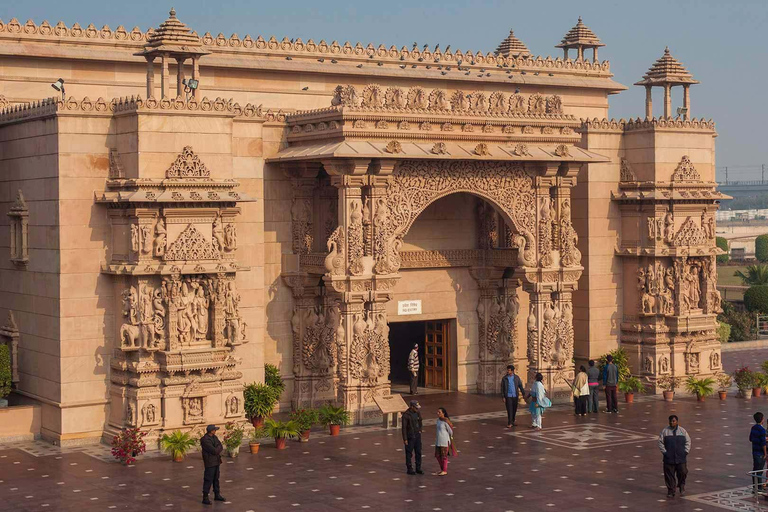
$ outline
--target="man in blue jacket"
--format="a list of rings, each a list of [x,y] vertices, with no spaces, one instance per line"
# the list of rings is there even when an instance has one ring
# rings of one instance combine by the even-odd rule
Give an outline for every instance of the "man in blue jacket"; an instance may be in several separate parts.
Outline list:
[[[678,417],[672,414],[669,418],[669,426],[664,428],[659,437],[658,444],[659,448],[663,455],[663,466],[665,482],[668,489],[668,498],[675,498],[675,488],[678,487],[682,497],[685,492],[685,487],[687,472],[687,456],[691,448],[691,440],[686,430],[678,425]]]
[[[511,428],[516,425],[515,420],[520,397],[525,397],[525,392],[520,377],[515,374],[513,365],[507,365],[507,374],[502,378],[501,385],[501,391],[507,412],[508,418],[508,423],[507,428]]]
[[[766,430],[763,426],[764,416],[762,412],[756,412],[753,416],[755,423],[750,430],[749,440],[752,444],[753,471],[761,471],[765,468],[766,457],[768,454],[768,444],[766,441]],[[764,474],[753,476],[753,483],[756,491],[758,486],[762,488],[764,484],[765,478]]]

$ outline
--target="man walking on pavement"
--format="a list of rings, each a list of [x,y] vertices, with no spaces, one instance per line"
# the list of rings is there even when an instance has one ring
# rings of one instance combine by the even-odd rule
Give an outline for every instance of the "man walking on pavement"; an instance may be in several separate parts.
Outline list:
[[[220,475],[220,466],[222,462],[221,454],[223,450],[223,445],[216,436],[216,431],[218,427],[212,424],[207,426],[206,433],[200,441],[204,465],[203,504],[210,505],[211,503],[208,496],[211,486],[213,486],[214,494],[214,500],[219,501],[227,501],[220,493],[219,477]]]
[[[418,348],[420,347],[416,343],[409,355],[408,362],[408,369],[410,373],[410,394],[414,395],[418,393],[418,388],[417,390],[418,382],[419,361]]]
[[[669,426],[664,428],[659,437],[658,444],[659,448],[663,455],[663,467],[665,482],[668,489],[667,498],[674,498],[675,494],[675,488],[678,487],[680,492],[680,496],[684,496],[687,471],[687,456],[691,448],[691,440],[686,430],[678,425],[678,417],[672,414],[669,418]]]
[[[605,388],[607,407],[606,412],[618,413],[617,398],[617,388],[619,376],[618,368],[613,362],[613,357],[609,354],[607,357],[607,363],[604,369],[603,376],[603,381]]]
[[[588,406],[588,412],[593,413],[599,413],[599,380],[600,374],[599,370],[595,365],[595,360],[588,360],[589,367],[587,371],[589,391]]]
[[[524,398],[525,392],[521,380],[514,372],[514,365],[507,365],[507,374],[502,378],[501,385],[501,391],[503,399],[505,403],[508,419],[508,423],[507,428],[511,428],[516,425],[515,420],[520,396]]]
[[[419,402],[415,400],[411,400],[408,408],[402,415],[402,435],[405,447],[407,474],[412,475],[425,473],[421,470],[422,458],[422,443],[421,436],[423,424],[421,415]],[[415,451],[415,472],[413,469],[411,458]]]
[[[764,416],[762,412],[756,412],[753,416],[755,423],[752,427],[749,436],[749,440],[752,444],[752,448],[753,466],[752,471],[762,471],[765,467],[766,457],[768,454],[768,449],[766,441],[766,430],[763,426]],[[755,492],[765,485],[765,475],[761,473],[753,476],[753,484]]]

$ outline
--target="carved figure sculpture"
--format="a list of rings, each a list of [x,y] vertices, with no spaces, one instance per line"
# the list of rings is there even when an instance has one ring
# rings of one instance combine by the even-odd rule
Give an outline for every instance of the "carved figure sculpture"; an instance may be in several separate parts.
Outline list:
[[[155,226],[154,253],[155,256],[162,257],[165,253],[166,248],[167,244],[167,232],[164,219],[160,217],[157,222]]]
[[[123,302],[123,316],[127,318],[127,322],[122,324],[120,331],[121,346],[125,348],[136,348],[140,346],[139,312],[138,295],[136,288],[132,286],[122,293]]]
[[[214,220],[212,225],[212,229],[214,249],[217,251],[221,251],[225,248],[224,231],[221,225],[221,217],[217,216]]]
[[[131,247],[133,251],[138,253],[140,249],[140,240],[139,227],[135,224],[131,224]]]
[[[668,243],[672,243],[674,234],[674,217],[672,212],[668,211],[664,219],[664,240]]]
[[[149,254],[152,249],[152,230],[151,226],[147,224],[140,225],[141,239],[142,242],[141,247],[141,252],[144,254]]]
[[[331,275],[341,275],[344,271],[344,232],[341,226],[336,228],[328,239],[327,244],[327,248],[329,252],[324,261],[324,265],[327,272]]]
[[[226,336],[230,345],[238,345],[244,338],[241,329],[241,319],[239,313],[239,308],[240,296],[237,292],[235,282],[229,281],[226,288],[224,309],[225,313],[225,328]]]
[[[237,237],[236,226],[232,223],[227,223],[224,229],[224,249],[229,252],[231,252],[235,250],[237,246]]]

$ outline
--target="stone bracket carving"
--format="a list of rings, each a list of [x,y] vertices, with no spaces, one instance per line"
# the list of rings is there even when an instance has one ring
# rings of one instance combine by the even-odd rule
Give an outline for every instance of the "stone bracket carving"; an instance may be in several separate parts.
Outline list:
[[[17,194],[16,200],[7,213],[10,221],[10,257],[13,264],[19,267],[26,267],[29,261],[28,244],[28,228],[29,209],[20,188]]]

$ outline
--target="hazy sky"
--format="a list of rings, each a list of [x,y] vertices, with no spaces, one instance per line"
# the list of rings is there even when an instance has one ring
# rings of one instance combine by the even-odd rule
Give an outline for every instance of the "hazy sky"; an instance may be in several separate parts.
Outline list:
[[[616,80],[630,87],[663,52],[665,44],[701,83],[691,89],[692,116],[714,118],[717,128],[717,167],[729,166],[729,179],[742,179],[760,175],[759,164],[768,164],[768,85],[768,49],[764,35],[768,20],[768,0],[727,0],[562,1],[476,0],[469,2],[445,0],[354,2],[293,0],[289,2],[232,0],[209,1],[195,0],[162,2],[146,0],[127,2],[81,0],[77,2],[38,0],[26,2],[1,2],[0,19],[18,18],[22,23],[31,18],[38,23],[43,21],[88,24],[133,27],[155,27],[166,18],[170,6],[176,7],[178,17],[199,33],[257,35],[321,40],[320,39],[403,46],[413,43],[451,45],[451,49],[493,51],[511,28],[535,55],[561,56],[561,50],[554,47],[580,16],[607,46],[599,50],[601,59],[609,59]],[[644,115],[644,89],[635,86],[611,99],[611,117],[635,117]],[[675,107],[681,103],[682,90],[673,88]],[[660,89],[654,95],[657,114],[662,105]]]

